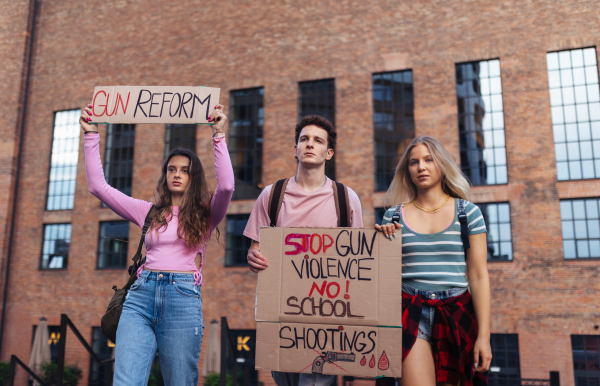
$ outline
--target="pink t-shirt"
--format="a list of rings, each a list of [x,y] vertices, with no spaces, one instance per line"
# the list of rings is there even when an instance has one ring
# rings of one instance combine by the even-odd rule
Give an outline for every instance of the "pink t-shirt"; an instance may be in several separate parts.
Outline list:
[[[146,251],[147,255],[145,265],[148,269],[174,271],[194,271],[195,284],[202,285],[201,272],[205,245],[201,245],[197,248],[190,250],[186,246],[185,241],[177,236],[178,218],[179,207],[172,207],[173,217],[167,224],[167,228],[147,233],[145,239]],[[135,199],[124,194],[106,183],[99,152],[99,146],[100,134],[86,134],[85,139],[85,154],[87,179],[90,192],[104,203],[117,214],[125,219],[135,223],[142,229],[146,217],[152,205],[151,202]],[[224,217],[231,199],[234,187],[234,177],[230,159],[225,140],[221,137],[213,139],[217,185],[211,202],[209,236]],[[200,266],[196,266],[195,259],[198,252],[202,256]]]
[[[337,227],[338,219],[335,204],[332,182],[328,177],[324,186],[312,192],[307,192],[298,185],[293,176],[287,184],[281,209],[276,223],[277,227]],[[244,232],[245,236],[255,241],[259,241],[259,233],[260,227],[267,227],[271,224],[268,215],[268,203],[272,185],[268,185],[262,192],[256,202],[250,216]],[[348,192],[350,212],[350,227],[363,227],[362,214],[360,200],[354,191],[348,187]]]

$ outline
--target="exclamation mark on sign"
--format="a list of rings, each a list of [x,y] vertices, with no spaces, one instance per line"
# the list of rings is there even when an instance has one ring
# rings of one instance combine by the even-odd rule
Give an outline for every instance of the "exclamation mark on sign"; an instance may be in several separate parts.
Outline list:
[[[346,299],[346,300],[350,298],[349,293],[348,295],[349,289],[349,285],[350,283],[348,279],[346,282],[346,294],[344,295],[344,299]]]

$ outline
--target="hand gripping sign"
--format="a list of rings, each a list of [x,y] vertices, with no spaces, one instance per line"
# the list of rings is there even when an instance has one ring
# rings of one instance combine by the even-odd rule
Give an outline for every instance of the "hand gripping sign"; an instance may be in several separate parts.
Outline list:
[[[219,103],[220,89],[207,87],[185,86],[112,86],[104,87],[95,87],[92,103],[92,123],[160,123],[209,124],[208,119],[214,108]]]
[[[261,253],[269,259],[269,267],[258,274],[256,368],[262,370],[359,376],[366,377],[400,377],[402,361],[402,337],[401,318],[402,290],[401,237],[389,240],[373,229],[349,228],[262,228],[260,232]]]

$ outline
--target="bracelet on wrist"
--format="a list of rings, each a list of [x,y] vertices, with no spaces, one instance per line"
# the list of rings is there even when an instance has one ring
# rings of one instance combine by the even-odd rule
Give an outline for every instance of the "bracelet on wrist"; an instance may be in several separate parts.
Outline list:
[[[84,131],[84,135],[90,133],[98,133],[98,131]]]
[[[212,134],[211,138],[220,138],[225,137],[225,133],[221,132],[216,132]],[[221,135],[218,134],[222,134],[223,135]],[[220,135],[219,136],[218,136],[216,135]]]

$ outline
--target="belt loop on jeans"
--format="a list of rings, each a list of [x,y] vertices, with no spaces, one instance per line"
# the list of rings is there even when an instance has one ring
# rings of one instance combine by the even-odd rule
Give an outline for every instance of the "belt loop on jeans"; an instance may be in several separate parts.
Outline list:
[[[173,279],[174,273],[172,272],[170,272],[168,277],[168,281],[169,285],[172,285],[173,283]]]

